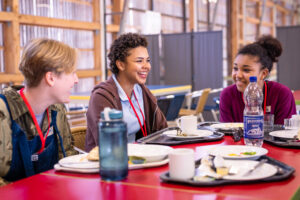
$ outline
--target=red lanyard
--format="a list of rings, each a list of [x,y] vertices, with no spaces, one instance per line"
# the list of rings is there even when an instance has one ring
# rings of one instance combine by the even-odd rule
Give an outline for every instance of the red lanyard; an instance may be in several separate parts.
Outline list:
[[[23,87],[20,91],[20,94],[27,107],[32,118],[37,130],[42,143],[41,148],[38,152],[39,153],[40,153],[44,150],[45,146],[45,142],[48,135],[50,129],[50,125],[49,114],[48,107],[46,111],[47,112],[48,126],[48,128],[47,133],[45,137],[43,137],[43,134],[39,125],[32,109],[30,105],[23,92],[24,88]]]
[[[265,89],[264,100],[264,114],[266,114],[266,107],[267,93],[267,85],[265,81],[264,82]],[[243,94],[242,92],[242,98],[245,105],[244,96],[243,98]]]
[[[142,131],[144,137],[147,136],[147,132],[146,127],[145,118],[143,114],[142,110],[140,106],[137,98],[133,89],[133,93],[137,102],[138,105],[143,118],[144,124],[144,128],[142,125],[139,117],[133,104],[131,100],[127,94],[127,96],[131,106],[137,118]]]

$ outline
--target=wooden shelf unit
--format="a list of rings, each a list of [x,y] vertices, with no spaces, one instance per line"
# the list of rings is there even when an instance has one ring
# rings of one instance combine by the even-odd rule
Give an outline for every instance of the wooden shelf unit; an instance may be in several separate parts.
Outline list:
[[[93,33],[93,49],[82,49],[82,51],[93,51],[94,57],[94,65],[92,70],[78,70],[77,74],[79,78],[86,78],[90,77],[95,78],[95,81],[101,79],[102,72],[101,67],[102,52],[101,45],[101,32],[100,15],[101,10],[99,0],[93,0],[92,3],[76,0],[60,0],[60,1],[91,5],[93,10],[93,21],[91,22],[53,18],[38,16],[21,14],[19,11],[19,0],[8,0],[3,2],[3,10],[10,10],[0,12],[0,23],[2,23],[3,37],[3,41],[4,45],[0,49],[3,49],[4,71],[0,73],[0,84],[19,84],[23,82],[23,77],[19,71],[18,66],[20,59],[20,25],[27,25],[45,27],[59,28],[92,31]],[[109,30],[116,30],[116,26],[109,26]]]

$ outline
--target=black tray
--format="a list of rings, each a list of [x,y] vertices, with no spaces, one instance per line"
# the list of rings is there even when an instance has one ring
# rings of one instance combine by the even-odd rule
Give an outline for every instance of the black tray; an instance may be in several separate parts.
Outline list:
[[[174,130],[179,129],[176,127],[173,127],[169,128],[163,129],[145,137],[141,138],[137,140],[138,143],[151,144],[173,145],[189,144],[194,143],[205,142],[221,140],[224,136],[224,134],[223,133],[214,131],[213,135],[201,138],[197,138],[189,139],[191,138],[184,139],[180,139],[172,138],[162,134],[165,131],[170,130]],[[209,130],[203,127],[201,127],[198,129]]]
[[[251,183],[268,182],[279,181],[284,180],[290,177],[295,172],[294,168],[283,163],[277,160],[267,156],[262,156],[257,160],[265,159],[269,160],[266,162],[268,163],[278,167],[278,172],[274,175],[273,176],[262,179],[256,180],[232,180],[216,179],[212,181],[195,181],[192,179],[183,180],[170,178],[169,173],[170,172],[166,172],[160,175],[161,180],[165,182],[175,183],[188,185],[199,186],[215,186],[233,184],[246,184]],[[200,163],[200,159],[199,161],[196,161],[196,167],[198,167]]]
[[[278,147],[292,148],[296,148],[300,149],[300,142],[294,141],[296,140],[287,139],[276,137],[269,135],[269,133],[265,133],[264,137],[264,141],[273,145],[280,146]],[[280,130],[284,130],[284,127],[281,125],[275,125],[272,131]]]

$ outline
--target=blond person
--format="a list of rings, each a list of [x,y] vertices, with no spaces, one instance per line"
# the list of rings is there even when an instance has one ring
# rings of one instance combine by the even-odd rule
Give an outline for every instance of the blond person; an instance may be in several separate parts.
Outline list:
[[[34,39],[24,49],[19,68],[25,79],[25,86],[13,86],[5,89],[0,96],[0,177],[0,182],[14,181],[20,179],[51,169],[60,157],[74,154],[72,147],[73,141],[65,113],[65,109],[62,103],[69,103],[69,98],[72,87],[78,82],[78,78],[75,72],[76,56],[76,50],[60,42],[49,39]]]

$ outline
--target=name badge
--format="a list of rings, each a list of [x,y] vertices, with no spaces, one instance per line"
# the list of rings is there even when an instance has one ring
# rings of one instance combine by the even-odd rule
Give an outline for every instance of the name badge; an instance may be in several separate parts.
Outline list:
[[[37,161],[38,161],[38,154],[35,154],[31,155],[31,161],[34,161],[32,162]]]

